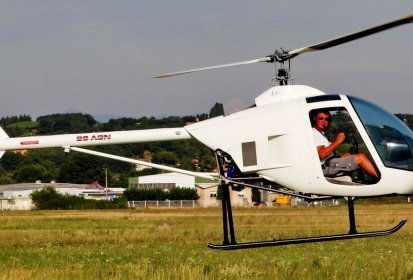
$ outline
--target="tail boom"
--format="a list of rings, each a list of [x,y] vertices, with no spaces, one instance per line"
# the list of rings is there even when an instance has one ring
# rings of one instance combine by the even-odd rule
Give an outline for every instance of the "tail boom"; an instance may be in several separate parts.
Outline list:
[[[87,146],[104,145],[119,144],[162,141],[181,140],[190,139],[191,137],[189,133],[183,128],[162,128],[160,129],[137,130],[127,131],[120,131],[104,132],[88,133],[66,134],[46,136],[16,137],[18,138],[4,138],[0,139],[0,151],[28,149],[45,148],[69,146]]]

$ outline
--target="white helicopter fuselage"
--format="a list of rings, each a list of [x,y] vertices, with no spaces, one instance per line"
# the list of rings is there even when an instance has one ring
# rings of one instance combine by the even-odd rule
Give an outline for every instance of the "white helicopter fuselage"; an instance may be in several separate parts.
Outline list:
[[[242,173],[256,173],[271,181],[300,192],[328,195],[345,196],[373,196],[389,194],[413,194],[413,172],[408,170],[389,167],[385,166],[347,96],[341,95],[331,98],[322,92],[310,87],[309,86],[279,86],[271,88],[255,99],[256,106],[228,116],[214,118],[185,127],[191,135],[214,150],[220,149],[231,155]],[[333,183],[324,176],[317,150],[309,114],[313,110],[323,108],[345,108],[355,125],[380,173],[380,180],[373,184]]]

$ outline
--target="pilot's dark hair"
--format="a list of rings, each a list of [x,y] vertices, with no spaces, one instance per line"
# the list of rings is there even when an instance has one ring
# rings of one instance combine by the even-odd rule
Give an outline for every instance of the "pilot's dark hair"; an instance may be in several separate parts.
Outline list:
[[[309,115],[310,115],[311,126],[314,127],[316,123],[317,116],[319,113],[323,113],[324,114],[329,115],[330,121],[328,125],[328,129],[329,128],[332,122],[332,116],[329,110],[327,109],[317,109],[310,111]]]

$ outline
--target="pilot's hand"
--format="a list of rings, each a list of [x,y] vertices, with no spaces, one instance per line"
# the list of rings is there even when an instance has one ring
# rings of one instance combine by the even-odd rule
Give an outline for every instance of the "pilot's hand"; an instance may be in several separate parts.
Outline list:
[[[335,141],[339,143],[342,143],[345,139],[345,134],[343,132],[339,132],[341,133],[338,133]]]

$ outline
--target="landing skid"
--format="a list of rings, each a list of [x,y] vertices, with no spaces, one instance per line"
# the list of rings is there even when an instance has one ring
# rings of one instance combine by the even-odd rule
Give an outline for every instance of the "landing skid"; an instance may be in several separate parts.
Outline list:
[[[375,237],[382,236],[390,235],[396,232],[403,227],[407,220],[402,220],[399,224],[392,228],[387,230],[381,231],[377,231],[351,234],[333,235],[313,237],[292,239],[278,240],[274,240],[254,242],[250,242],[230,244],[208,244],[208,247],[212,249],[228,250],[232,250],[254,248],[266,247],[287,245],[307,243],[311,243],[320,242],[342,240],[361,238]]]
[[[208,247],[212,249],[228,250],[232,250],[264,247],[288,245],[296,244],[322,242],[331,241],[352,239],[384,236],[393,234],[403,227],[407,220],[400,221],[399,224],[394,227],[387,230],[361,233],[357,233],[354,210],[354,197],[347,197],[349,221],[349,234],[330,235],[280,240],[273,240],[241,243],[237,243],[235,237],[235,233],[229,189],[232,184],[239,184],[245,187],[264,189],[264,188],[240,182],[236,182],[225,176],[225,172],[223,168],[226,158],[218,151],[216,156],[221,178],[220,183],[222,194],[222,210],[223,232],[223,241],[222,245],[209,243]]]

